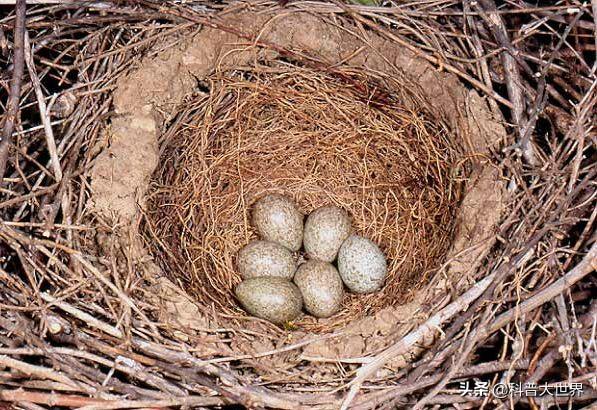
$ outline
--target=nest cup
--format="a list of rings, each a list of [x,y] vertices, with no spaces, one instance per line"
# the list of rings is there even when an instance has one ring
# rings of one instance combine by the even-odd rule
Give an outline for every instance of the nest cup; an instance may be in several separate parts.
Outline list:
[[[291,197],[305,215],[322,206],[333,204],[349,211],[356,233],[367,236],[380,245],[388,260],[388,278],[382,291],[367,295],[347,295],[341,311],[330,319],[317,321],[305,315],[294,324],[307,331],[330,331],[386,307],[405,303],[431,276],[443,262],[454,234],[456,212],[463,193],[464,150],[441,122],[437,121],[423,104],[404,106],[405,90],[399,82],[383,82],[362,70],[323,70],[270,60],[249,69],[222,72],[208,77],[209,92],[187,97],[189,107],[179,114],[165,144],[159,167],[153,178],[147,204],[145,234],[147,245],[171,280],[183,282],[187,291],[196,300],[228,315],[247,319],[233,296],[233,288],[241,279],[236,264],[236,255],[243,246],[259,237],[251,223],[253,204],[264,195],[275,192]]]

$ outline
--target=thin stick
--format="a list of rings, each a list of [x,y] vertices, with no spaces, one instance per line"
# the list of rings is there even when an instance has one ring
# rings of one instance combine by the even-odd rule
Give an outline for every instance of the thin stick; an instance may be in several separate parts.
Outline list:
[[[520,304],[514,308],[498,316],[487,328],[487,335],[497,331],[515,318],[525,313],[530,312],[545,303],[551,300],[572,286],[587,275],[597,270],[597,243],[594,243],[589,251],[578,265],[565,275],[546,288]]]
[[[45,301],[59,308],[85,322],[88,326],[97,328],[110,335],[119,339],[123,337],[123,333],[118,329],[103,322],[97,319],[91,315],[53,297],[46,293],[40,293],[40,297]]]
[[[127,295],[119,289],[103,275],[88,261],[79,253],[74,253],[72,256],[97,278],[101,282],[110,289],[119,297],[122,302],[136,312],[148,325],[155,335],[158,335],[159,333],[154,323],[150,321],[147,317]]]
[[[465,338],[461,343],[461,347],[464,347],[464,351],[460,351],[456,358],[456,362],[451,365],[449,370],[445,374],[436,386],[433,387],[429,393],[415,404],[412,410],[420,410],[425,408],[426,404],[432,402],[432,399],[437,396],[442,389],[449,383],[452,378],[454,378],[476,346],[475,336],[473,335],[471,339]]]
[[[21,86],[24,68],[24,40],[26,16],[26,0],[18,0],[15,7],[16,17],[14,32],[14,61],[13,74],[11,82],[7,113],[4,124],[2,139],[0,142],[0,188],[3,184],[3,179],[7,164],[8,158],[9,144],[15,124],[18,112]]]
[[[14,359],[5,355],[0,355],[0,365],[8,367],[19,371],[29,376],[34,375],[43,379],[48,379],[53,380],[71,387],[80,387],[73,380],[51,369],[34,365]]]
[[[594,75],[597,71],[597,30],[593,29],[594,40],[595,48],[595,59],[591,72]],[[591,4],[592,4],[593,17],[594,25],[593,27],[597,27],[597,0],[592,0]]]
[[[20,390],[4,390],[0,391],[0,399],[9,402],[27,402],[43,404],[54,406],[74,407],[87,410],[98,409],[114,409],[137,408],[161,408],[173,406],[220,406],[227,403],[220,398],[215,397],[189,396],[158,400],[112,400],[98,399],[77,395],[71,395],[52,393],[45,393]]]
[[[102,404],[107,402],[101,399],[97,399],[76,395],[71,395],[52,393],[43,393],[19,390],[4,390],[0,391],[0,400],[8,402],[27,402],[43,404],[54,406],[79,407],[91,404]]]
[[[24,50],[25,60],[28,70],[37,99],[40,117],[43,125],[52,167],[56,181],[59,182],[62,178],[62,171],[57,151],[57,148],[52,128],[50,119],[47,112],[47,108],[40,81],[35,69],[35,65],[33,61],[32,52],[32,48],[30,44],[28,32],[25,32],[24,39]]]
[[[222,406],[228,403],[227,402],[217,397],[191,396],[184,397],[177,397],[159,400],[141,400],[137,401],[133,400],[125,400],[107,401],[102,404],[93,404],[79,408],[82,410],[104,410],[115,409],[138,408],[163,408],[173,406],[180,406],[190,408],[196,408],[199,406]]]
[[[483,8],[479,8],[483,17],[498,43],[507,49],[501,55],[502,64],[504,68],[506,84],[508,95],[512,104],[512,114],[513,120],[518,129],[520,148],[524,157],[528,163],[533,164],[536,162],[534,148],[530,139],[524,139],[524,126],[526,121],[524,91],[519,68],[515,56],[509,53],[513,48],[509,39],[507,31],[501,17],[497,12],[496,6],[493,0],[479,0]]]

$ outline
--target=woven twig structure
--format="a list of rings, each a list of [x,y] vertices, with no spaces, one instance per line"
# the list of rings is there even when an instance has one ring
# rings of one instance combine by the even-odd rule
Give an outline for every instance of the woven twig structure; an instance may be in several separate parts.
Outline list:
[[[0,278],[0,400],[20,408],[201,408],[240,404],[250,408],[337,408],[514,407],[583,406],[595,401],[596,329],[595,284],[595,102],[597,98],[595,12],[591,6],[571,1],[535,7],[521,1],[498,4],[483,0],[476,2],[424,2],[375,5],[311,2],[95,2],[7,6],[0,24],[3,135],[0,144]],[[330,202],[349,209],[357,230],[379,242],[390,260],[390,279],[380,294],[347,298],[341,312],[327,321],[306,317],[283,329],[246,316],[230,292],[239,279],[234,267],[234,253],[254,236],[248,217],[253,201],[267,191],[283,192],[293,197],[305,213]],[[577,394],[530,396],[523,394],[500,395],[495,387],[513,384],[573,385]],[[461,383],[487,387],[487,397],[461,393]]]

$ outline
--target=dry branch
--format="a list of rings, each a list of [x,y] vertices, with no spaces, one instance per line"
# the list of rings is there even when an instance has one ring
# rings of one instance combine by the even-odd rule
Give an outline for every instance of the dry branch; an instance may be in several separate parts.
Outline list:
[[[27,32],[25,32],[24,41],[24,57],[32,84],[34,90],[36,95],[39,109],[39,114],[43,125],[51,161],[51,164],[56,182],[60,182],[62,178],[62,170],[58,156],[54,135],[45,100],[38,75],[37,75],[33,60],[32,49]]]
[[[24,44],[26,17],[26,0],[18,0],[15,7],[16,21],[14,27],[14,46],[13,50],[14,54],[13,74],[11,80],[8,107],[6,114],[3,118],[3,126],[2,139],[0,142],[0,189],[4,185],[3,181],[8,159],[10,145],[14,128],[19,114],[19,103],[21,91],[21,86],[24,68]]]
[[[519,65],[516,61],[517,57],[517,52],[513,47],[509,39],[507,30],[501,16],[497,13],[497,9],[493,0],[479,0],[480,5],[479,10],[482,16],[487,22],[489,27],[496,39],[499,45],[506,49],[501,54],[502,64],[508,92],[509,98],[512,104],[512,116],[519,135],[518,141],[524,157],[531,165],[536,163],[535,150],[530,139],[524,137],[524,132],[527,119],[523,84],[521,78]]]
[[[597,270],[597,243],[594,243],[588,252],[577,266],[545,289],[537,293],[514,308],[498,316],[486,329],[481,330],[486,336],[496,331],[518,317],[532,311],[536,308],[560,295],[588,274],[593,273]]]
[[[26,375],[39,377],[43,379],[49,379],[73,387],[78,387],[76,383],[69,378],[54,371],[54,370],[34,365],[14,359],[5,355],[0,355],[0,364],[7,367],[14,369]]]

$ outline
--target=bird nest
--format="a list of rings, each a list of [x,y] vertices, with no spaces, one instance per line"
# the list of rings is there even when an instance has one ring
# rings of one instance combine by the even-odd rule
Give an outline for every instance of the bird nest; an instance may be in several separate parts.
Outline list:
[[[193,2],[62,5],[32,8],[27,15],[28,36],[23,29],[24,3],[0,23],[14,31],[12,77],[0,155],[3,221],[0,225],[0,274],[6,286],[0,291],[0,366],[7,369],[0,378],[0,399],[36,409],[38,405],[87,408],[206,407],[237,403],[250,407],[393,408],[459,402],[464,406],[480,406],[485,398],[456,393],[450,384],[468,380],[499,382],[580,381],[584,393],[564,398],[511,398],[529,406],[590,401],[595,308],[590,273],[595,267],[594,220],[594,110],[597,88],[583,45],[589,8],[582,6],[573,21],[552,20],[553,28],[566,30],[551,44],[540,31],[527,34],[558,51],[574,32],[578,52],[545,61],[531,41],[517,58],[502,51],[515,47],[490,0],[478,4],[398,8],[325,4],[232,3],[224,7]],[[324,320],[304,315],[283,328],[250,316],[241,309],[231,290],[241,280],[235,264],[237,251],[257,236],[250,217],[254,201],[271,192],[290,195],[304,214],[331,203],[349,211],[355,230],[378,243],[388,259],[389,277],[378,294],[346,295],[339,313]],[[576,57],[577,80],[562,78]],[[31,80],[22,84],[20,70]],[[477,30],[484,21],[490,31]]]
[[[390,322],[399,329],[411,326],[415,316],[404,317],[406,303],[410,312],[418,312],[429,280],[440,271],[447,279],[431,284],[436,293],[459,281],[463,263],[486,252],[491,243],[486,234],[494,229],[502,211],[503,185],[488,157],[505,133],[477,93],[466,90],[453,76],[437,73],[428,64],[400,46],[388,47],[384,56],[401,56],[393,66],[371,57],[380,54],[381,38],[373,36],[367,47],[351,33],[346,34],[324,20],[301,13],[283,18],[284,24],[298,29],[284,32],[261,29],[274,16],[239,13],[227,16],[226,24],[261,31],[262,46],[240,46],[238,37],[207,30],[187,41],[179,50],[168,50],[143,61],[138,69],[118,83],[114,103],[122,120],[112,122],[110,147],[100,154],[92,171],[92,202],[95,212],[124,222],[137,213],[137,202],[142,203],[144,248],[152,254],[158,274],[185,290],[190,298],[211,316],[209,326],[250,328],[256,332],[288,337],[270,324],[247,316],[233,296],[233,288],[241,279],[235,261],[239,249],[258,236],[250,223],[253,203],[267,193],[280,193],[292,197],[305,214],[331,203],[349,211],[356,231],[378,242],[389,261],[387,282],[380,293],[345,297],[342,311],[328,319],[319,320],[306,316],[291,324],[292,330],[306,334],[345,331],[359,319],[381,315],[384,323],[354,334],[350,342],[342,338],[328,341],[316,350],[327,359],[338,359],[346,345],[360,341],[359,350],[365,356],[381,345],[369,339]],[[325,59],[339,62],[324,65],[291,52],[281,55],[272,44],[287,49],[309,46]],[[238,338],[232,342],[234,352],[252,355],[262,349],[252,339]],[[332,47],[354,53],[360,46],[362,54],[342,64]],[[275,369],[278,356],[262,359]],[[311,27],[307,35],[300,38],[299,27]],[[173,118],[156,120],[156,112]],[[475,112],[460,111],[475,104]],[[191,74],[199,79],[198,84],[188,79]],[[152,174],[151,188],[146,179]]]

